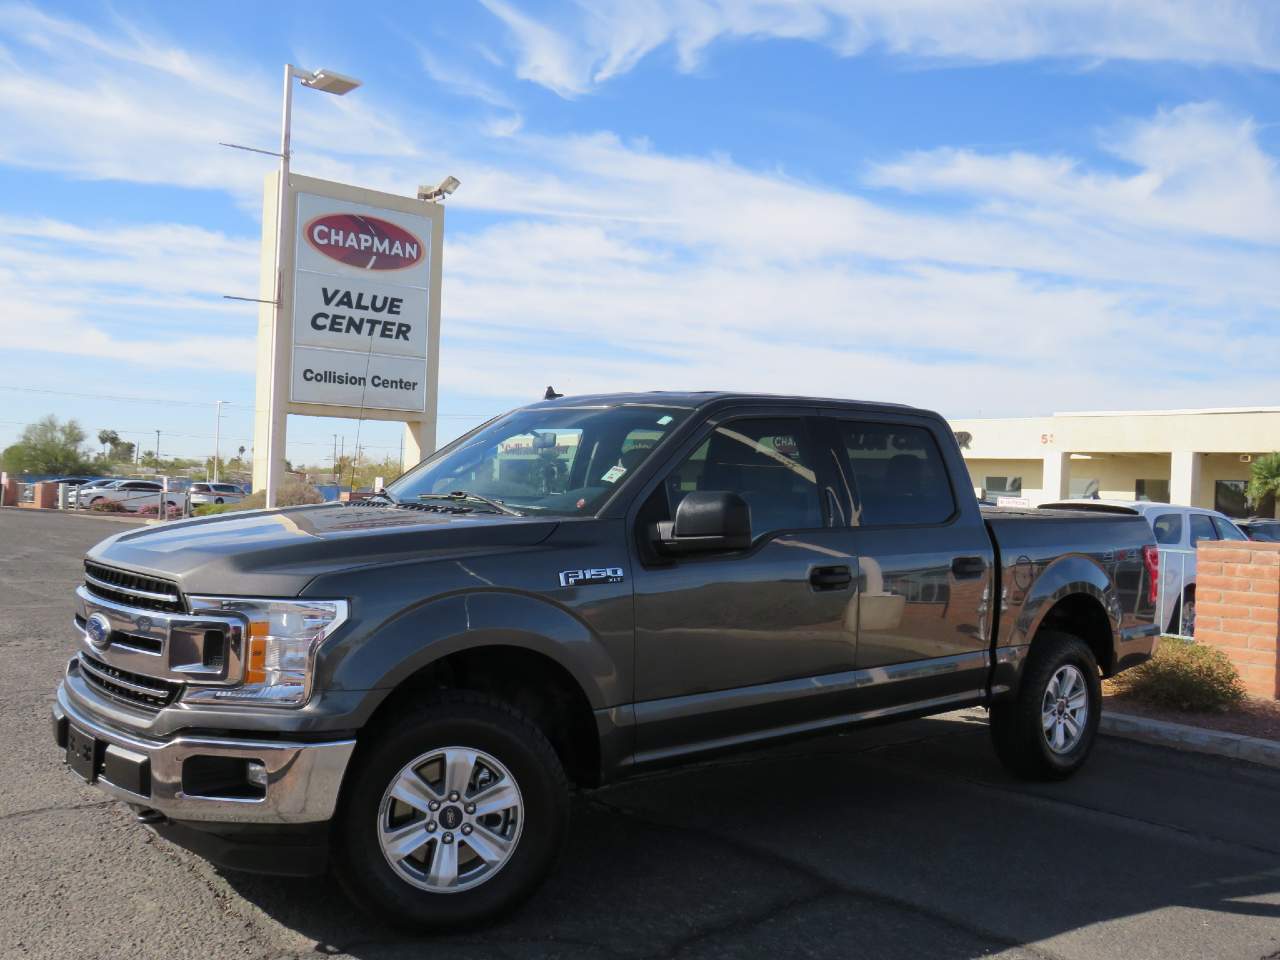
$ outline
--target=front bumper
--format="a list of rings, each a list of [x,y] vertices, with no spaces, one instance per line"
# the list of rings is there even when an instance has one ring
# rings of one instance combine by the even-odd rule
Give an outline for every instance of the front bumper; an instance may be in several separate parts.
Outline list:
[[[297,824],[327,821],[333,816],[346,767],[356,743],[351,739],[323,742],[298,742],[181,735],[165,740],[154,740],[115,728],[99,720],[71,695],[65,680],[59,686],[51,720],[56,743],[65,751],[69,724],[94,739],[96,787],[118,800],[157,812],[170,820],[238,824]],[[184,789],[184,763],[192,758],[255,761],[265,766],[266,786],[262,796],[235,796],[198,793],[189,775]]]

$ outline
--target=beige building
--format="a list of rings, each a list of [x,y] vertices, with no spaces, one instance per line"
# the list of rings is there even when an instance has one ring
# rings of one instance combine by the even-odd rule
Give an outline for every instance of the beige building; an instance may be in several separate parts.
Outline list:
[[[1032,505],[1073,496],[1128,500],[1142,499],[1213,508],[1236,517],[1254,513],[1245,502],[1244,488],[1249,478],[1252,461],[1262,454],[1280,450],[1280,406],[1218,409],[1061,413],[1046,417],[1003,419],[958,419],[950,422],[961,443],[975,492],[991,497],[1008,496],[1026,498]]]

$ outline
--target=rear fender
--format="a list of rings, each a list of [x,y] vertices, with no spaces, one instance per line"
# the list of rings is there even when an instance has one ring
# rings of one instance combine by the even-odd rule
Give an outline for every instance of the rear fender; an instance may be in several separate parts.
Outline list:
[[[992,696],[1015,692],[1029,648],[1045,618],[1058,602],[1070,596],[1081,595],[1096,601],[1106,618],[1110,633],[1106,657],[1098,657],[1104,669],[1114,657],[1120,635],[1121,607],[1117,593],[1109,576],[1096,562],[1082,555],[1076,554],[1058,558],[1043,569],[1032,583],[1018,606],[1009,605],[1006,610],[1010,625],[996,648],[991,689]]]

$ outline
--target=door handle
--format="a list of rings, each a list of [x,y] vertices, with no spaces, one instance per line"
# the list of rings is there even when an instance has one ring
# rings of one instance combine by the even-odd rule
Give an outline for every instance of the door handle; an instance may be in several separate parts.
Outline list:
[[[852,574],[850,568],[845,565],[815,567],[810,571],[809,581],[815,590],[841,590],[846,588],[852,583]]]
[[[952,576],[958,580],[976,579],[982,576],[988,567],[985,559],[979,556],[963,556],[954,558],[951,565]]]

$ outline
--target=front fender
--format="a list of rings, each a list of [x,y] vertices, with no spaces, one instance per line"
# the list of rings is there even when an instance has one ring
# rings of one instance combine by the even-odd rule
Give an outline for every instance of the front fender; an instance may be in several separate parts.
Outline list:
[[[366,637],[342,651],[330,665],[333,687],[359,686],[372,690],[392,690],[418,670],[454,652],[486,646],[513,646],[539,653],[561,665],[576,680],[594,711],[627,701],[630,692],[620,688],[627,671],[620,671],[605,645],[581,619],[549,601],[527,594],[498,590],[478,590],[450,595],[407,609],[372,629]]]

